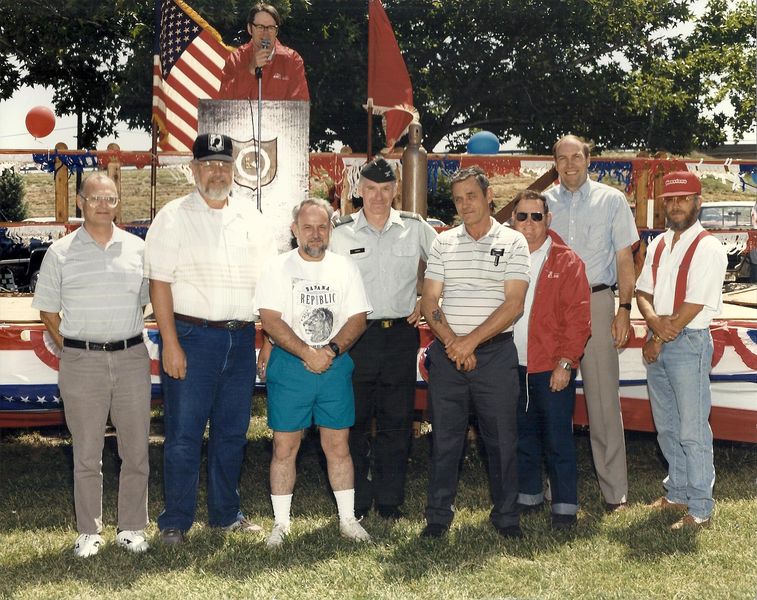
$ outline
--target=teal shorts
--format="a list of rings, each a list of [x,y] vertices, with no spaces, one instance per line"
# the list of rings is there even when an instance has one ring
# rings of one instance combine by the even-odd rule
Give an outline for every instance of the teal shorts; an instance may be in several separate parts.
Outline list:
[[[302,359],[274,345],[268,364],[266,376],[268,415],[268,425],[273,431],[290,432],[305,429],[314,424],[332,429],[342,429],[351,427],[355,421],[355,410],[352,383],[353,362],[348,353],[342,354],[333,361],[331,366],[326,372],[319,374],[312,373],[305,368]]]

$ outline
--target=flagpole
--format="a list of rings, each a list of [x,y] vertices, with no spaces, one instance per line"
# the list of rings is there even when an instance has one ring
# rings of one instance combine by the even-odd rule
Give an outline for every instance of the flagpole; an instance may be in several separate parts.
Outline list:
[[[157,201],[157,171],[158,159],[157,154],[158,126],[153,112],[151,116],[151,150],[150,154],[151,160],[150,187],[150,223],[155,218]],[[155,21],[153,56],[159,52],[160,38],[160,29],[162,5],[161,0],[155,0],[154,23]],[[154,111],[155,86],[151,87],[152,96],[151,111]]]
[[[367,119],[367,128],[368,126],[367,135],[366,162],[370,161],[372,157],[372,140],[373,118],[373,103],[372,98],[368,98],[367,107],[368,114]]]
[[[158,130],[154,119],[151,123],[151,135],[152,139],[151,144],[151,163],[150,186],[150,223],[154,219],[156,214],[157,194],[156,183],[157,185],[157,173],[158,159],[157,152]]]
[[[371,67],[370,52],[371,45],[370,40],[371,36],[370,17],[370,0],[368,0],[366,6],[368,17],[368,56],[367,65],[368,69],[367,86],[367,109],[368,113],[367,124],[367,135],[366,158],[366,162],[370,161],[372,157],[372,140],[373,118],[373,100],[370,96],[370,71]]]

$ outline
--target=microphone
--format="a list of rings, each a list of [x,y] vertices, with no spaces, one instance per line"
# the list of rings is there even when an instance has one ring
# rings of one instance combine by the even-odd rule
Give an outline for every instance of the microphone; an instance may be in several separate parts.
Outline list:
[[[255,75],[257,79],[261,79],[262,78],[263,66],[259,66],[255,68]],[[270,40],[268,39],[265,39],[261,40],[261,48],[264,49],[268,49],[270,45]]]

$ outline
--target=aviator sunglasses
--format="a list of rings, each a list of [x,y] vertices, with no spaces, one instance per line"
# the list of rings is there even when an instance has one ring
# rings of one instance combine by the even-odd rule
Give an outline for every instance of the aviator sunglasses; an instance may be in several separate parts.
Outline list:
[[[526,221],[530,214],[530,216],[533,221],[538,222],[542,221],[544,217],[544,214],[540,212],[533,212],[529,213],[525,212],[516,212],[516,217],[517,221],[521,222]]]

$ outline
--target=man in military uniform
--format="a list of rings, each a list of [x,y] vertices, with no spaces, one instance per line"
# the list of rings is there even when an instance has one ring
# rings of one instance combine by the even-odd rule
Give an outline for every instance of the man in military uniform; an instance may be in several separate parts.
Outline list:
[[[397,186],[395,174],[387,161],[379,156],[361,169],[359,189],[364,205],[358,212],[339,219],[332,234],[330,250],[351,258],[359,268],[373,311],[366,331],[349,352],[355,365],[353,376],[357,420],[350,434],[350,447],[355,470],[355,512],[358,517],[366,515],[374,503],[379,516],[389,519],[402,517],[399,507],[404,501],[405,478],[411,439],[416,379],[416,366],[419,337],[417,327],[420,315],[417,299],[417,283],[420,260],[425,261],[436,233],[418,214],[396,211],[392,206]],[[372,435],[372,419],[376,418],[375,440]]]

